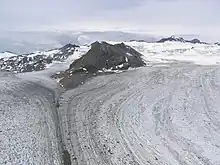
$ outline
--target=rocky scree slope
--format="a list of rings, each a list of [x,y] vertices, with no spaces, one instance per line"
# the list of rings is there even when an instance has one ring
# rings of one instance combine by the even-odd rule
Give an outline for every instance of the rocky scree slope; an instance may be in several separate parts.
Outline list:
[[[0,55],[0,70],[8,71],[18,73],[24,72],[28,72],[44,70],[48,64],[53,63],[51,62],[57,61],[61,62],[65,60],[76,51],[76,47],[77,48],[80,46],[69,44],[66,45],[58,49],[48,50],[49,51],[38,52],[27,54],[17,55],[9,57],[3,57],[2,59]]]
[[[141,54],[129,46],[125,45],[124,43],[112,45],[105,42],[96,42],[91,45],[91,49],[84,55],[80,58],[76,60],[70,65],[69,69],[62,73],[58,75],[56,75],[56,78],[60,78],[59,82],[61,86],[68,89],[73,88],[81,84],[87,79],[98,74],[114,73],[115,72],[126,70],[130,68],[135,68],[140,67],[145,65],[145,63],[142,58],[142,54]]]

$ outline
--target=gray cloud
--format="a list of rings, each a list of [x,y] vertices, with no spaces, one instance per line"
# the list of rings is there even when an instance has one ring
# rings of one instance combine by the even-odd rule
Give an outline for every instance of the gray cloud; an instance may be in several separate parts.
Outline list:
[[[139,5],[144,0],[135,0],[137,1],[129,0],[112,1],[94,0],[96,1],[90,0],[61,0],[63,1],[57,0],[21,0],[17,1],[11,0],[1,0],[0,5],[0,22],[3,22],[4,24],[3,28],[12,28],[27,26],[29,27],[38,25],[49,24],[59,24],[65,22],[75,22],[83,19],[84,21],[96,18],[101,16],[99,15],[105,16],[105,12],[113,12],[116,10],[122,10],[132,8]],[[16,25],[16,27],[11,26]]]
[[[1,30],[49,30],[53,29],[64,30],[72,30],[111,29],[120,29],[144,31],[151,33],[167,34],[176,33],[194,33],[220,36],[218,33],[214,31],[220,27],[219,7],[220,3],[218,0],[144,0],[82,0],[21,0],[0,0],[0,14]]]

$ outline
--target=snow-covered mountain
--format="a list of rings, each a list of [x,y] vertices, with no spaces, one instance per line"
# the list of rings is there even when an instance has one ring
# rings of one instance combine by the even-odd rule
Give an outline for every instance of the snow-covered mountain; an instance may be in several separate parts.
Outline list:
[[[163,38],[160,40],[156,42],[161,43],[163,43],[168,41],[173,42],[185,42],[195,44],[208,44],[206,42],[202,42],[198,39],[186,40],[182,37],[177,37],[173,35],[173,36],[167,38]]]
[[[38,51],[33,53],[27,54],[23,54],[19,55],[6,52],[0,54],[0,69],[7,71],[18,73],[23,72],[27,72],[44,70],[48,64],[50,64],[53,62],[61,62],[66,60],[69,56],[74,54],[74,53],[79,47],[80,46],[69,44],[66,45],[58,49],[56,49],[45,51]]]
[[[68,44],[58,49],[54,49],[45,51],[37,51],[33,53],[17,55],[13,54],[6,55],[4,52],[4,56],[0,57],[0,69],[3,70],[12,72],[16,73],[38,71],[45,70],[49,65],[55,62],[64,62],[71,57],[73,57],[71,62],[79,58],[80,63],[77,63],[77,67],[70,63],[65,65],[70,65],[70,69],[75,68],[74,70],[80,70],[80,68],[84,68],[95,69],[95,72],[100,71],[108,72],[112,72],[127,69],[130,67],[137,67],[145,65],[142,59],[143,55],[136,51],[130,47],[122,43],[114,45],[109,44],[106,42],[98,42],[98,41],[91,44],[91,50],[90,45],[86,46],[79,46],[70,44]],[[77,52],[81,52],[79,54],[84,55],[81,59],[80,56],[76,56]],[[88,47],[85,50],[84,47]]]
[[[5,52],[0,53],[0,58],[9,58],[15,56],[17,56],[17,54],[10,52],[7,51]]]
[[[61,78],[60,83],[61,85],[66,88],[71,88],[76,86],[80,84],[87,79],[97,74],[117,72],[125,70],[127,70],[130,68],[137,68],[146,65],[143,59],[143,55],[131,47],[124,44],[125,43],[114,44],[110,44],[106,42],[96,42],[91,45],[91,49],[80,58],[74,61],[73,62],[67,70],[63,73],[57,75],[55,76]]]
[[[145,41],[141,40],[133,40],[129,42],[124,42],[124,44],[129,46],[133,48],[143,55],[141,58],[148,62],[153,63],[158,62],[165,63],[173,61],[179,61],[192,62],[198,64],[206,65],[215,64],[215,65],[220,63],[220,48],[219,43],[213,44],[193,44],[197,42],[196,40],[190,40],[193,42],[185,42],[185,40],[181,38],[177,38],[171,37],[173,41],[183,41],[181,42],[171,42],[149,43]],[[79,58],[90,50],[90,45],[86,46],[80,46],[68,44],[58,49],[54,49],[45,51],[37,51],[33,53],[16,55],[18,54],[9,52],[5,52],[0,54],[0,69],[17,73],[23,72],[27,72],[44,70],[49,65],[55,62],[63,62],[70,58],[75,59],[74,60]],[[108,43],[113,44],[118,44],[122,42],[118,42],[108,41]],[[70,65],[73,60],[71,61],[66,65]]]

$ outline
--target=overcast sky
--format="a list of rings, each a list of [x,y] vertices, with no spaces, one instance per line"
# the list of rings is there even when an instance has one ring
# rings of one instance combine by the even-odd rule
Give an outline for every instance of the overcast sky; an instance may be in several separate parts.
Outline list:
[[[166,35],[178,33],[187,34],[203,34],[213,36],[220,36],[220,0],[0,0],[0,31],[9,30],[20,30],[24,31],[29,30],[103,30],[126,30],[143,31],[149,33],[161,35]]]

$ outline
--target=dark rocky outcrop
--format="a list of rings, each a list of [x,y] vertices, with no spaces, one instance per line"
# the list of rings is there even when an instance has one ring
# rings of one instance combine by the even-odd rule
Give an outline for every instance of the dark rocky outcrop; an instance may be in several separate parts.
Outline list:
[[[186,40],[186,42],[196,44],[208,44],[206,42],[202,42],[198,39],[194,39],[190,40]]]
[[[170,36],[172,37],[164,38],[160,39],[162,40],[156,41],[159,43],[163,43],[168,41],[175,42],[185,42],[184,38],[180,37]]]
[[[105,42],[99,43],[100,42],[96,42],[94,43],[93,43],[90,50],[84,55],[80,58],[74,61],[70,66],[68,70],[58,76],[58,77],[62,78],[60,82],[60,84],[66,88],[72,88],[82,83],[87,79],[91,77],[100,73],[106,73],[122,70],[126,70],[129,68],[135,68],[140,67],[145,65],[145,63],[142,58],[142,54],[141,54],[132,48],[128,46],[127,47],[124,43],[113,45],[109,44]]]
[[[198,39],[186,40],[182,37],[178,37],[172,36],[167,38],[163,38],[160,40],[156,42],[159,43],[163,43],[168,41],[173,42],[183,42],[195,44],[208,44],[206,42],[202,42]]]
[[[214,44],[220,46],[220,42],[217,42]]]
[[[73,54],[76,48],[79,48],[79,46],[74,44],[68,44],[59,49],[61,51],[53,56],[53,57],[55,61],[60,61],[64,60],[68,57]]]
[[[100,42],[95,42],[94,44],[93,42],[91,49],[81,58],[75,61],[70,65],[70,69],[84,68],[88,69],[89,72],[97,72],[98,70],[102,70],[103,68],[108,69],[114,68],[119,69],[120,69],[119,65],[128,64],[131,68],[143,66],[144,64],[141,57],[142,55],[138,52],[130,47],[125,45],[124,43],[113,45],[109,44],[105,42],[99,43]],[[93,68],[94,69],[89,69],[89,68]]]

